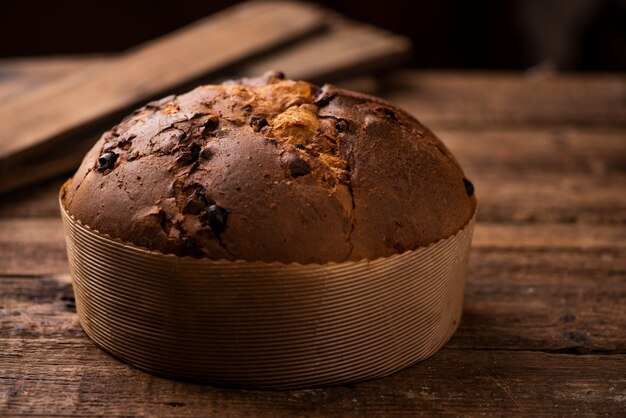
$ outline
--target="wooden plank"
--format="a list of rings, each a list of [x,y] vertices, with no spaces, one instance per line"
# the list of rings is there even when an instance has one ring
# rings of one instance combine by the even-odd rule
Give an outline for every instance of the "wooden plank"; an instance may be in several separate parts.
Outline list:
[[[626,395],[626,356],[573,355],[500,351],[456,350],[445,349],[422,363],[386,378],[345,386],[294,391],[250,391],[171,381],[147,375],[116,360],[85,339],[58,340],[42,338],[28,341],[5,339],[0,341],[0,362],[5,367],[0,383],[0,412],[4,415],[37,416],[185,416],[429,416],[476,416],[487,415],[536,416],[567,416],[601,414],[618,416],[622,413]]]
[[[478,219],[483,222],[542,222],[623,224],[626,217],[626,167],[626,131],[622,129],[585,129],[566,127],[549,128],[460,130],[456,129],[443,129],[437,132],[458,159],[468,176],[475,184],[479,201]]]
[[[28,91],[35,89],[69,74],[83,69],[87,66],[102,63],[107,59],[111,59],[113,55],[99,55],[85,54],[83,55],[55,56],[16,58],[8,58],[0,59],[0,104],[4,105],[11,99],[16,97]]]
[[[406,58],[411,48],[408,38],[385,31],[373,26],[346,19],[330,12],[326,12],[326,28],[299,41],[223,71],[227,78],[258,76],[269,70],[279,70],[285,72],[289,78],[306,80],[314,82],[345,82],[346,77],[358,80],[357,90],[363,90],[362,81],[358,76],[391,66]],[[115,55],[84,55],[44,57],[10,58],[0,59],[0,104],[8,98],[3,89],[22,92],[34,89],[46,83],[81,70],[86,66],[104,63],[115,59]],[[372,78],[366,80],[365,90],[371,91]],[[206,82],[215,82],[218,80],[210,79]]]
[[[25,220],[17,219],[0,221],[0,274],[30,275],[56,273],[65,273],[69,272],[63,234],[63,228],[60,218],[47,218],[39,219],[35,218]]]
[[[475,172],[507,172],[527,176],[537,172],[566,176],[570,174],[588,174],[596,177],[605,175],[626,174],[626,129],[583,129],[570,127],[554,128],[491,129],[439,129],[434,132],[456,156],[463,168]]]
[[[60,217],[58,202],[59,191],[62,185],[71,175],[56,177],[44,182],[14,191],[0,196],[0,218],[13,218],[17,217],[21,218],[42,217]]]
[[[344,80],[346,76],[353,79],[361,74],[368,73],[393,65],[406,58],[412,46],[408,38],[385,31],[373,26],[346,19],[329,11],[325,11],[326,28],[299,41],[255,58],[225,71],[228,78],[258,76],[269,70],[279,70],[285,72],[289,78],[323,82]],[[42,85],[79,71],[90,65],[101,64],[115,60],[117,55],[113,54],[48,56],[46,57],[0,58],[0,103],[6,102],[8,95],[4,94],[4,89],[22,92],[34,89]],[[371,78],[365,88],[371,91]]]
[[[476,248],[520,249],[576,249],[580,250],[603,249],[626,249],[626,226],[575,224],[553,224],[549,223],[535,224],[522,224],[518,225],[494,223],[478,223],[475,228],[474,237],[472,243]]]
[[[30,184],[47,179],[53,178],[58,175],[65,173],[67,177],[71,177],[72,171],[76,170],[87,152],[98,139],[100,134],[96,136],[86,135],[82,138],[70,141],[71,143],[64,146],[57,146],[47,152],[45,156],[35,157],[32,162],[22,161],[14,165],[8,174],[4,175],[0,174],[0,195]]]
[[[10,78],[31,77],[35,78],[41,82],[51,81],[74,72],[84,69],[84,67],[102,63],[113,58],[116,54],[72,54],[68,55],[40,56],[0,58],[0,74],[4,77]]]
[[[63,275],[40,277],[2,277],[0,280],[3,290],[0,294],[0,335],[2,339],[13,338],[25,339],[36,338],[58,338],[59,341],[86,337],[80,326],[76,313],[74,295],[69,274]]]
[[[462,323],[448,346],[460,349],[473,348],[487,349],[531,350],[566,353],[615,353],[626,354],[626,250],[613,248],[592,250],[491,250],[487,248],[480,248],[471,254]]]
[[[287,47],[234,68],[227,76],[258,76],[268,70],[275,69],[285,72],[288,77],[322,83],[347,77],[354,77],[396,64],[406,57],[411,47],[410,41],[404,37],[390,33],[372,26],[347,20],[335,15],[329,14],[327,30],[293,45]]]
[[[626,218],[626,175],[596,176],[584,174],[535,173],[522,175],[512,172],[487,171],[480,168],[469,167],[464,171],[475,185],[479,201],[478,218],[480,222],[552,223],[570,223],[623,225]]]
[[[555,74],[541,78],[514,73],[418,71],[405,71],[392,74],[386,78],[388,99],[406,109],[432,128],[449,127],[468,128],[488,126],[502,126],[508,128],[512,126],[558,125],[591,126],[626,126],[626,76],[622,74],[585,75]]]
[[[171,34],[133,49],[110,63],[90,67],[42,88],[20,96],[0,109],[0,172],[6,179],[12,169],[35,154],[42,155],[60,142],[71,143],[70,139],[83,137],[90,131],[95,132],[103,130],[134,106],[154,96],[159,96],[175,88],[226,66],[321,28],[324,23],[321,12],[313,6],[302,3],[268,1],[246,3],[216,14]],[[43,106],[44,102],[53,105]]]

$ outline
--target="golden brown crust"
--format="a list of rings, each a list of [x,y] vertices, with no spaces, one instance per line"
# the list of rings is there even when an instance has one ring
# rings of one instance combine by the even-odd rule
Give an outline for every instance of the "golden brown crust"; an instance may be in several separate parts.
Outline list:
[[[161,252],[212,258],[310,263],[375,258],[414,249],[454,234],[468,222],[475,208],[475,198],[456,161],[443,144],[414,118],[381,99],[326,86],[320,88],[305,82],[284,80],[276,73],[260,78],[199,87],[189,93],[153,102],[138,110],[100,138],[83,161],[63,196],[69,212],[85,224],[112,236]]]

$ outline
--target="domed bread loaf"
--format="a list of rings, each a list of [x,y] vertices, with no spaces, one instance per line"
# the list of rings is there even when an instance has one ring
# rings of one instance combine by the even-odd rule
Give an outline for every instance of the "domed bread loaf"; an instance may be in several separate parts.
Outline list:
[[[473,215],[476,203],[472,186],[449,151],[434,134],[407,113],[381,99],[326,85],[320,88],[307,82],[287,80],[274,71],[262,77],[199,87],[183,95],[166,97],[140,108],[103,135],[86,156],[62,195],[66,210],[80,222],[106,235],[153,250],[184,256],[247,261],[321,263],[376,258],[412,250],[451,236],[464,227]]]

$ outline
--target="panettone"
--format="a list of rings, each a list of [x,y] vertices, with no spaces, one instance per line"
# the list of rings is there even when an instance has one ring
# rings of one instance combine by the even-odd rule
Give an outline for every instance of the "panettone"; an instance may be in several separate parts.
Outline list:
[[[199,87],[188,93],[157,100],[137,110],[101,137],[89,152],[61,197],[67,210],[75,219],[99,232],[151,250],[200,258],[274,262],[324,263],[377,258],[419,248],[455,234],[467,224],[476,209],[473,188],[453,156],[436,136],[409,114],[383,100],[327,85],[320,87],[301,81],[285,80],[281,73],[271,72],[262,77]]]
[[[476,206],[473,187],[445,146],[414,118],[383,100],[329,86],[318,87],[305,82],[285,80],[275,71],[263,77],[198,88],[189,93],[153,102],[138,110],[102,136],[84,160],[74,177],[61,189],[60,202],[78,316],[85,332],[101,347],[138,368],[163,376],[209,383],[268,389],[290,389],[350,382],[384,376],[431,356],[451,337],[459,323]]]

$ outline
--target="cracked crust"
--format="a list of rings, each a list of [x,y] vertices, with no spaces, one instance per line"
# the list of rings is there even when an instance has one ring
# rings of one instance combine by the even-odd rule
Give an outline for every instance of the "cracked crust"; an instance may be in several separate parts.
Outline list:
[[[443,144],[414,118],[381,99],[328,86],[320,87],[301,81],[284,80],[279,73],[268,73],[264,77],[229,82],[216,86],[202,86],[184,95],[167,97],[140,108],[102,136],[86,156],[62,197],[69,212],[82,222],[108,235],[161,252],[215,259],[320,263],[382,257],[416,248],[453,235],[469,221],[477,204],[459,165]]]

